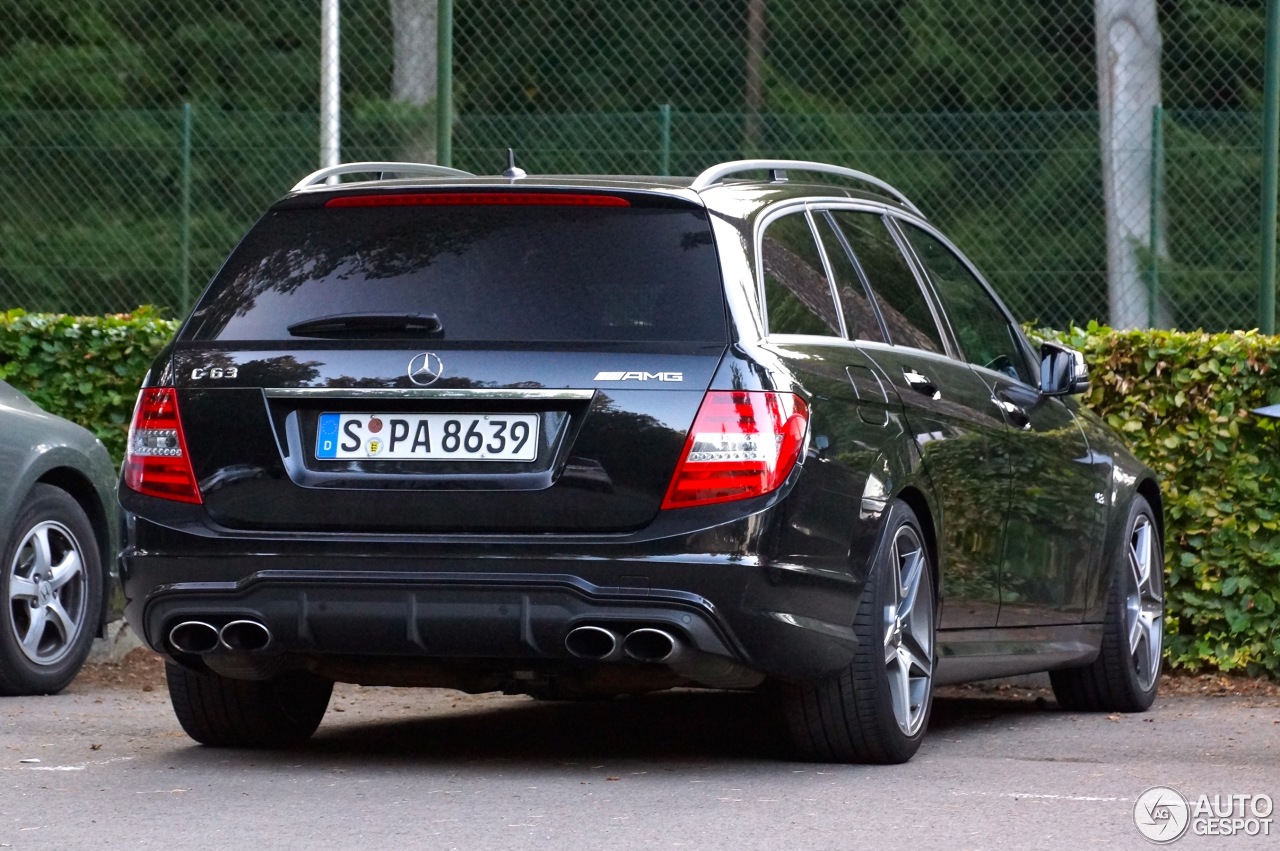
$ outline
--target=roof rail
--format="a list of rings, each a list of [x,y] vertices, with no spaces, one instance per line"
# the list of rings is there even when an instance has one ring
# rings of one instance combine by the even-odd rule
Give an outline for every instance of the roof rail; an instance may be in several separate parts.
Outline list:
[[[703,190],[723,181],[728,176],[744,172],[766,170],[774,173],[774,179],[785,179],[785,170],[823,173],[849,178],[875,187],[894,197],[910,210],[923,218],[923,213],[900,191],[888,183],[867,173],[851,169],[813,161],[752,159],[727,162],[707,168],[693,180],[690,188],[696,191]]]
[[[435,164],[400,162],[351,162],[320,169],[306,176],[293,187],[292,192],[327,182],[328,178],[346,174],[367,173],[378,173],[381,180],[383,174],[412,174],[445,177],[471,177],[476,175],[469,172]]]

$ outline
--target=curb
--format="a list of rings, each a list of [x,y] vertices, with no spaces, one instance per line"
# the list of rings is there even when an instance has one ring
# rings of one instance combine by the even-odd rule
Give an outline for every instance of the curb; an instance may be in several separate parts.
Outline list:
[[[120,619],[106,623],[104,630],[105,637],[95,639],[86,661],[89,664],[119,664],[130,651],[145,646],[141,639],[133,632],[124,620]]]

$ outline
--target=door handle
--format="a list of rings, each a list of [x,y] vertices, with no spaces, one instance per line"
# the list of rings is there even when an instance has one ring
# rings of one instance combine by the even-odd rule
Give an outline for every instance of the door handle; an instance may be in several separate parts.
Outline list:
[[[1012,426],[1028,431],[1031,427],[1031,422],[1030,417],[1024,408],[1016,404],[1000,398],[993,398],[993,402],[999,407],[1006,416]]]
[[[932,379],[912,369],[903,371],[903,377],[911,388],[916,391],[935,398],[939,398],[938,388]]]

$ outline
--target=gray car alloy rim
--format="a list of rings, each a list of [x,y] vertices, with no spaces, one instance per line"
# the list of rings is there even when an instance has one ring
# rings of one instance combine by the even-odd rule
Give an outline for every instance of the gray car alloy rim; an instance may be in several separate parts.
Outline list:
[[[1142,691],[1150,690],[1158,675],[1161,660],[1163,616],[1162,565],[1155,563],[1157,550],[1155,539],[1155,529],[1149,517],[1140,514],[1136,519],[1130,537],[1128,551],[1128,587],[1126,591],[1125,625],[1127,629],[1129,649],[1137,677],[1137,684]]]
[[[933,622],[932,601],[927,594],[921,595],[922,578],[928,568],[924,548],[917,533],[910,526],[902,526],[895,534],[891,554],[893,600],[884,608],[884,656],[892,707],[897,725],[906,736],[913,736],[919,732],[924,722],[933,668]]]
[[[9,567],[8,598],[11,626],[20,648],[29,660],[39,665],[57,664],[72,648],[84,622],[86,601],[85,567],[81,549],[74,535],[65,525],[52,521],[45,521],[34,526],[21,542]]]

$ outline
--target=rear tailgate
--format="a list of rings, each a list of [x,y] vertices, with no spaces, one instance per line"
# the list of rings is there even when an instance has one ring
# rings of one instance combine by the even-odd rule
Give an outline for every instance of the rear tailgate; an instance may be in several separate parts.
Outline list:
[[[448,376],[433,388],[402,387],[407,364],[419,353],[411,350],[361,353],[363,381],[297,383],[296,370],[327,372],[329,363],[351,360],[348,352],[309,351],[303,361],[296,352],[219,352],[217,362],[237,364],[236,373],[256,376],[256,382],[183,380],[177,392],[187,444],[206,509],[215,523],[233,528],[386,532],[482,532],[621,531],[644,526],[657,512],[696,410],[723,351],[723,345],[675,353],[438,351]],[[337,414],[348,424],[336,440],[354,451],[327,458],[320,431],[321,416]],[[175,353],[176,372],[189,376],[212,361],[205,350],[183,348]],[[524,437],[519,460],[505,460],[499,452],[483,459],[467,452],[468,432],[481,455]],[[563,379],[556,385],[512,378],[513,370],[527,376],[553,372]],[[678,380],[640,379],[644,373]],[[528,436],[512,426],[530,423]],[[369,449],[382,436],[377,455]]]
[[[626,532],[648,523],[658,511],[685,437],[728,342],[719,272],[705,211],[686,202],[642,196],[571,196],[589,200],[498,203],[455,191],[444,200],[402,194],[345,196],[346,205],[323,207],[315,199],[287,200],[262,221],[235,252],[196,310],[173,349],[173,374],[188,451],[210,520],[233,529],[413,533]],[[590,198],[621,197],[627,203],[609,207]]]

